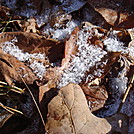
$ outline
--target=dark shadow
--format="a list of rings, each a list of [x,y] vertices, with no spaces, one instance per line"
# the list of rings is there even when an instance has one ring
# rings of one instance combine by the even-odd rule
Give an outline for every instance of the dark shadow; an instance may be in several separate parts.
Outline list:
[[[119,24],[120,16],[120,11],[118,11],[117,14],[117,18],[114,24],[114,27],[117,27],[115,26]]]
[[[47,120],[48,106],[49,103],[56,95],[57,97],[59,89],[55,88],[52,88],[44,94],[43,98],[40,103],[40,109],[43,116],[45,123]]]
[[[113,27],[108,23],[107,23],[103,16],[98,12],[96,11],[95,10],[90,4],[87,4],[84,6],[79,10],[72,13],[72,15],[73,19],[80,22],[80,23],[83,22],[89,22],[93,24],[94,25],[96,25],[109,30],[111,28],[109,27]]]
[[[2,128],[0,128],[0,134],[16,134],[14,133],[19,132],[23,130],[29,125],[31,124],[31,122],[27,117],[20,115],[13,115],[9,120],[8,118],[8,122],[7,120]]]

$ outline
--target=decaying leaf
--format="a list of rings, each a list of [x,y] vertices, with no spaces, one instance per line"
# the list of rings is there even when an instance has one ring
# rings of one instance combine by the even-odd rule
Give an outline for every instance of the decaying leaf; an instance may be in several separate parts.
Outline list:
[[[0,108],[1,113],[0,114],[0,129],[4,124],[4,123],[14,114],[7,111],[4,111],[2,112]]]
[[[134,57],[134,26],[133,22],[134,18],[133,11],[133,0],[79,0],[32,0],[25,0],[21,1],[17,0],[2,0],[0,3],[0,11],[0,39],[0,80],[6,81],[9,84],[5,85],[1,84],[0,103],[12,113],[10,109],[10,103],[12,109],[19,110],[23,112],[26,117],[4,113],[6,118],[0,115],[1,119],[0,123],[0,133],[16,133],[20,134],[39,133],[45,133],[45,128],[51,134],[61,133],[62,134],[94,134],[99,133],[103,134],[110,133],[133,133],[133,108],[132,106],[134,93],[132,89],[129,95],[122,110],[129,118],[127,119],[122,116],[113,116],[113,118],[108,118],[108,120],[94,116],[91,112],[93,111],[98,117],[105,117],[116,113],[118,107],[122,96],[127,88],[128,82],[133,73]],[[18,92],[11,92],[15,89],[10,90],[14,85],[21,88],[25,94],[18,94]],[[36,107],[31,96],[31,95],[27,90],[28,88],[35,98],[37,104]],[[39,104],[40,117],[37,111],[38,107]],[[115,118],[119,120],[118,123],[114,121]],[[46,126],[43,124],[47,121]],[[8,6],[8,8],[3,6]]]
[[[67,65],[69,61],[70,63],[71,57],[71,56],[76,54],[78,52],[77,48],[78,49],[76,45],[75,44],[77,40],[77,38],[78,34],[77,36],[79,29],[77,26],[72,33],[68,41],[67,40],[65,44],[64,59],[62,61],[62,66],[64,69]]]
[[[88,84],[86,85],[81,85],[81,87],[86,96],[86,97],[89,102],[89,106],[91,111],[95,111],[103,107],[105,103],[106,99],[107,101],[108,95],[108,94],[105,87],[103,86],[94,85],[88,86]]]
[[[134,0],[123,1],[125,0],[117,0],[119,1],[113,0],[114,1],[106,0],[100,0],[102,1],[97,0],[93,1],[95,0],[89,0],[88,3],[98,12],[102,15],[109,24],[115,27],[119,25],[120,25],[121,28],[120,22],[121,24],[122,22],[127,20],[127,18],[133,11],[133,3],[132,5],[133,1]],[[123,29],[123,24],[122,27]]]
[[[13,39],[16,38],[16,42],[15,40],[14,45],[18,46],[19,49],[23,50],[23,52],[34,53],[44,53],[49,58],[50,62],[53,62],[61,58],[62,58],[63,50],[64,48],[64,44],[61,42],[56,41],[58,42],[56,42],[50,39],[46,39],[41,36],[37,35],[37,34],[22,32],[8,32],[7,33],[3,33],[0,35],[1,43],[2,46],[2,43],[6,42],[10,41],[9,42]]]
[[[106,74],[109,74],[107,73],[111,70],[113,63],[117,61],[120,55],[120,52],[111,52],[113,53],[109,53],[105,56],[104,56],[100,62],[96,63],[95,67],[94,65],[90,70],[89,69],[86,75],[87,76],[89,77],[85,77],[85,79],[82,81],[84,82],[86,78],[87,80],[86,79],[86,83],[88,83],[97,78],[104,78]]]
[[[67,133],[74,134],[74,133],[81,134],[89,134],[90,131],[90,134],[100,133],[104,134],[110,131],[110,124],[104,119],[99,118],[94,116],[90,111],[87,104],[86,98],[81,89],[78,85],[74,84],[69,84],[61,89],[58,96],[54,97],[52,101],[49,103],[48,108],[48,120],[46,124],[46,131],[47,129],[49,133],[54,133],[69,134]]]
[[[7,82],[9,85],[13,85],[11,84],[15,81],[22,83],[22,81],[21,76],[28,84],[32,84],[37,78],[28,67],[24,65],[25,64],[19,61],[14,57],[8,54],[4,54],[2,51],[0,54],[0,69],[1,73],[0,71],[1,74]]]
[[[0,17],[3,18],[7,18],[8,16],[9,14],[10,16],[10,9],[8,7],[0,6]]]

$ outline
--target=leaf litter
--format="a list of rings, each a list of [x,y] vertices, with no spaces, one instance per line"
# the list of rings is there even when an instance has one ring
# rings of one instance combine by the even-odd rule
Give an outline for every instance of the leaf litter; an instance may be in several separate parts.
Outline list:
[[[116,113],[120,104],[123,95],[128,86],[128,80],[133,72],[131,68],[133,65],[133,55],[134,51],[133,46],[133,26],[130,21],[133,20],[133,13],[132,8],[128,9],[127,7],[128,3],[123,7],[124,2],[119,2],[113,1],[111,5],[104,1],[92,1],[76,0],[72,2],[71,0],[39,1],[41,2],[26,0],[23,2],[3,0],[1,3],[5,6],[8,6],[13,12],[3,15],[8,18],[6,22],[0,23],[0,27],[4,30],[1,36],[1,45],[2,57],[0,63],[2,67],[1,70],[2,80],[7,81],[8,84],[19,85],[24,88],[24,83],[14,71],[19,70],[24,79],[26,77],[25,81],[30,87],[35,86],[32,91],[41,109],[44,109],[42,113],[43,117],[48,115],[45,129],[51,133],[89,133],[88,128],[92,123],[93,127],[90,129],[91,133],[105,133],[110,130],[109,122],[105,123],[109,126],[106,131],[106,126],[102,124],[96,128],[96,132],[93,131],[95,121],[102,122],[99,118],[95,116],[89,124],[88,118],[84,125],[78,123],[77,120],[82,123],[84,119],[83,114],[84,109],[75,111],[75,107],[81,108],[82,105],[74,103],[78,98],[85,99],[81,92],[77,97],[72,91],[78,92],[73,88],[80,84],[79,90],[84,91],[88,104],[84,103],[87,110],[87,117],[91,118],[89,113],[90,109],[96,116],[103,118],[106,122],[105,118]],[[17,133],[38,133],[40,129],[41,133],[45,133],[44,126],[39,126],[40,122],[39,115],[32,100],[29,93],[25,90],[27,98],[25,101],[21,102],[21,106],[28,119],[34,122],[24,129]],[[133,90],[131,90],[121,112],[126,114],[128,116],[129,126],[127,126],[128,133],[133,133],[133,118],[132,102]],[[62,89],[66,88],[67,93],[63,96],[59,93],[60,98],[52,96],[53,100],[49,102],[47,101],[44,108],[41,102],[45,100],[41,97],[45,93],[56,87]],[[11,63],[10,59],[14,59],[15,63],[19,63],[20,69],[13,70],[7,63]],[[74,100],[75,101],[68,110],[68,104],[72,103],[70,100]],[[114,132],[123,132],[121,131],[113,127]],[[40,85],[48,81],[44,88]],[[58,99],[63,101],[61,104],[57,103]],[[56,109],[55,110],[55,105],[62,108]],[[11,58],[3,58],[4,55]],[[37,96],[39,92],[41,92],[41,96]],[[14,31],[17,31],[19,34],[15,34]],[[23,40],[19,39],[24,35]],[[50,96],[54,93],[50,91]],[[79,118],[75,116],[75,114],[79,115]],[[70,83],[74,83],[75,84],[70,86]],[[34,115],[35,120],[31,119]],[[25,33],[19,33],[21,30]],[[32,43],[29,39],[34,40]],[[24,70],[28,70],[26,74]],[[68,93],[71,96],[68,98]],[[23,17],[25,20],[21,21]],[[12,31],[11,34],[7,32]],[[127,27],[127,22],[129,26]],[[35,35],[32,34],[33,31]],[[57,88],[55,90],[57,93]]]

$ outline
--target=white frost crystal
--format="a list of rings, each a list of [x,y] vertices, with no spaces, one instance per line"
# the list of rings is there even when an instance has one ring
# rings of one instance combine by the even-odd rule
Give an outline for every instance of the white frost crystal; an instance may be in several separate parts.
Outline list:
[[[78,46],[78,52],[73,58],[71,63],[69,63],[69,67],[68,68],[64,70],[63,75],[59,84],[59,88],[60,87],[64,86],[70,83],[74,83],[79,84],[84,76],[86,72],[87,70],[88,72],[90,68],[94,66],[97,62],[101,61],[101,59],[108,53],[100,48],[100,47],[92,45],[93,44],[88,43],[88,40],[89,36],[93,36],[92,35],[89,31],[85,32],[86,29],[82,29],[78,34],[78,39],[76,43],[76,46]]]
[[[21,50],[17,47],[19,46],[13,45],[17,42],[18,42],[17,38],[15,36],[15,38],[9,41],[4,42],[2,46],[2,50],[6,53],[7,53],[15,57],[20,61],[23,62],[28,62],[28,65],[33,71],[38,78],[42,79],[46,71],[46,69],[42,62],[37,61],[40,60],[41,60],[45,59],[45,55],[40,53],[28,54],[30,53],[26,52],[25,53]]]
[[[113,38],[111,37],[104,40],[104,45],[106,46],[106,50],[112,52],[120,52],[124,51],[125,48],[122,46],[125,45],[121,42],[116,39],[118,38]]]

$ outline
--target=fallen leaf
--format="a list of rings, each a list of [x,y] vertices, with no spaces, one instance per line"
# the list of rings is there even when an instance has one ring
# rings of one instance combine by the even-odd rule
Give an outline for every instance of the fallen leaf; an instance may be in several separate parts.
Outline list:
[[[112,69],[112,65],[115,64],[113,63],[117,61],[121,53],[119,52],[110,52],[112,53],[108,53],[105,57],[104,56],[100,62],[96,63],[96,65],[91,68],[91,69],[87,71],[86,76],[83,80],[84,83],[85,79],[87,79],[85,83],[89,83],[93,80],[97,78],[104,78],[106,74],[110,73],[108,72]]]
[[[134,28],[134,22],[133,24],[134,20],[134,15],[133,14],[129,16],[127,16],[127,17],[123,22],[119,23],[116,27],[118,28],[122,28],[127,29]]]
[[[19,61],[15,58],[12,56],[8,54],[4,54],[2,51],[0,54],[0,71],[1,75],[2,75],[9,85],[12,85],[13,81],[17,81],[18,82],[23,83],[23,82],[21,78],[22,77],[25,81],[28,84],[32,84],[37,78],[30,69],[26,66],[25,65],[25,64]]]
[[[99,26],[105,29],[110,29],[111,25],[106,21],[102,14],[98,12],[91,6],[90,2],[86,4],[85,4],[81,9],[73,13],[73,19],[74,19],[81,22],[89,22],[93,24],[94,25]]]
[[[62,42],[54,41],[50,39],[46,39],[41,36],[40,36],[36,34],[24,32],[5,32],[0,35],[1,43],[1,44],[7,41],[11,41],[12,39],[16,38],[17,40],[14,45],[18,46],[19,49],[23,50],[23,52],[27,52],[31,54],[36,53],[42,53],[46,55],[47,56],[48,56],[50,62],[53,62],[61,59],[63,55],[64,47],[64,43]]]
[[[1,17],[6,18],[8,18],[8,15],[10,15],[10,9],[9,8],[4,6],[0,6],[0,17],[3,18]]]
[[[105,87],[103,86],[94,85],[88,86],[88,84],[84,85],[81,85],[81,87],[83,91],[84,92],[88,102],[89,102],[89,105],[90,109],[92,112],[97,110],[103,107],[105,103],[106,99],[107,101],[108,95],[108,94]]]
[[[109,123],[105,119],[94,116],[89,109],[87,103],[85,96],[80,88],[81,87],[75,84],[69,84],[61,89],[58,96],[54,97],[48,106],[48,120],[46,124],[46,130],[50,133],[54,133],[69,134],[67,133],[74,134],[74,133],[81,134],[89,134],[90,131],[90,134],[100,133],[105,134],[110,131],[111,128]]]
[[[25,28],[27,29],[26,32],[31,32],[36,33],[37,31],[36,26],[36,22],[35,18],[31,18],[27,21],[31,24]]]
[[[1,111],[0,118],[0,129],[4,124],[4,123],[14,114],[7,111],[3,111],[2,113]]]
[[[78,50],[77,51],[77,46],[75,44],[77,40],[77,36],[79,29],[77,26],[73,31],[69,39],[69,40],[66,41],[65,46],[64,57],[62,61],[62,68],[65,68],[70,61],[72,57],[71,56],[76,54]]]
[[[128,16],[133,12],[133,3],[132,5],[133,1],[133,0],[124,1],[124,0],[117,1],[115,0],[111,1],[109,0],[100,0],[102,1],[97,0],[93,1],[95,0],[89,0],[88,3],[99,13],[100,13],[109,24],[115,27],[119,24],[123,22],[124,21],[126,21]]]

